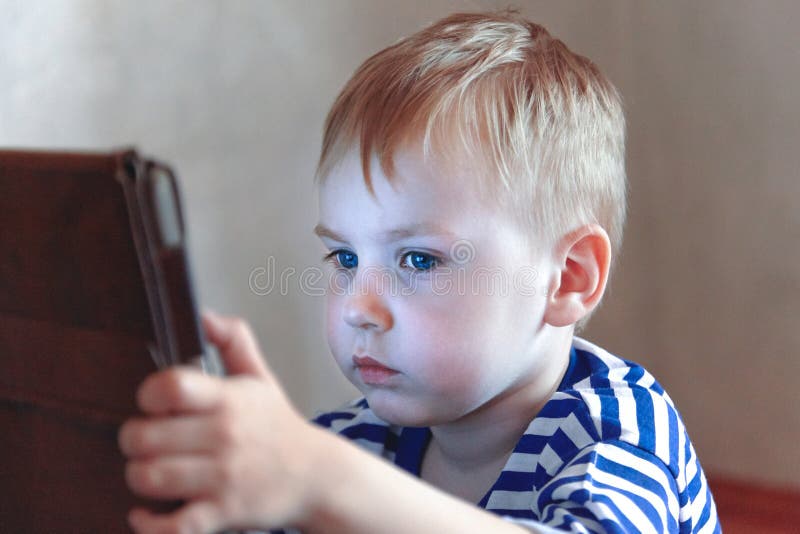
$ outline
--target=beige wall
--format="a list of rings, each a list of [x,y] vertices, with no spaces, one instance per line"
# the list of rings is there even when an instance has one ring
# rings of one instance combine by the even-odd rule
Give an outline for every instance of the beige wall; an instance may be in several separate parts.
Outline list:
[[[793,98],[800,93],[800,38],[794,26],[800,15],[800,3],[772,1],[647,2],[619,0],[612,2],[518,2],[526,14],[544,24],[576,50],[592,57],[620,87],[626,102],[629,126],[630,217],[623,257],[610,296],[586,334],[616,352],[646,364],[668,388],[684,416],[707,469],[800,486],[800,394],[795,386],[800,370],[797,302],[800,285],[800,223],[795,206],[800,198],[800,108]],[[272,363],[298,406],[308,414],[354,395],[329,359],[322,329],[321,297],[302,294],[295,276],[285,294],[257,295],[249,285],[250,273],[274,258],[276,270],[317,265],[320,249],[311,234],[316,208],[311,180],[325,111],[348,74],[369,54],[450,11],[505,6],[507,2],[416,1],[213,2],[3,1],[0,29],[0,145],[105,148],[131,143],[174,164],[182,178],[199,293],[206,304],[251,320]]]

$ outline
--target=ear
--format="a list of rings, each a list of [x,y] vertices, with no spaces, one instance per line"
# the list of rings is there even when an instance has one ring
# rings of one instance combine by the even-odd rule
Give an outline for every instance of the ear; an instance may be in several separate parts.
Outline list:
[[[555,249],[555,259],[559,269],[551,285],[544,317],[544,321],[553,326],[559,327],[572,325],[588,315],[599,303],[604,293],[608,278],[611,256],[610,242],[607,234],[603,228],[595,224],[589,224],[569,233],[558,242]]]

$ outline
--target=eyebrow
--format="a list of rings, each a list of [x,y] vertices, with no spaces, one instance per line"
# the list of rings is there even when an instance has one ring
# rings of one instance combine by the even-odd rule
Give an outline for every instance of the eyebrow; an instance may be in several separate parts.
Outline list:
[[[455,239],[458,236],[438,225],[427,223],[416,223],[405,227],[389,230],[379,234],[378,239],[384,242],[391,242],[415,236],[443,236]],[[342,242],[348,242],[343,236],[320,223],[315,226],[314,233],[320,237],[325,237]]]

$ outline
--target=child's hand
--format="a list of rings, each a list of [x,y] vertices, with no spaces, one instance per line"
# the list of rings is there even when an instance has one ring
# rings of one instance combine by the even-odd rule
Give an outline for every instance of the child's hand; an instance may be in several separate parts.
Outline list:
[[[171,514],[155,514],[141,508],[130,511],[129,521],[136,532],[154,532],[208,533],[227,528],[266,528],[301,523],[312,474],[304,467],[309,465],[309,447],[319,439],[318,432],[295,411],[263,360],[255,339],[245,321],[205,313],[202,318],[208,339],[217,346],[230,376],[226,378],[208,376],[193,368],[177,367],[153,374],[144,381],[137,393],[137,402],[145,417],[128,420],[119,431],[119,446],[128,459],[125,476],[128,486],[140,496],[159,499],[184,499],[186,504]]]

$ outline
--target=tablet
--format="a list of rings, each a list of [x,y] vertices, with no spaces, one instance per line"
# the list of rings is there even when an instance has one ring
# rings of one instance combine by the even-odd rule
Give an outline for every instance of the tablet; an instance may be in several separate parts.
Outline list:
[[[0,150],[0,436],[0,531],[9,532],[129,532],[125,518],[132,505],[144,503],[132,495],[124,483],[124,460],[116,444],[118,425],[137,413],[134,393],[145,377],[160,368],[181,363],[203,364],[206,350],[191,275],[178,181],[167,165],[141,157],[133,150],[94,153]],[[149,507],[166,511],[179,503],[147,503]]]

